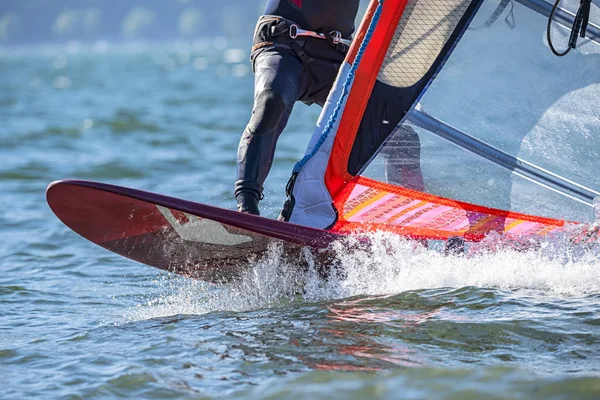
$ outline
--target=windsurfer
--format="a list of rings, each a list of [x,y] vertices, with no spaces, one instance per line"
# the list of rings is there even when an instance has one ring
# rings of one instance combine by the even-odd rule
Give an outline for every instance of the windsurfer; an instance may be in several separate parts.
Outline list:
[[[255,78],[254,103],[251,118],[242,135],[237,153],[238,174],[234,189],[239,211],[259,215],[258,201],[263,198],[263,185],[271,168],[277,140],[284,129],[296,101],[323,106],[347,51],[350,37],[354,30],[354,22],[359,8],[359,0],[268,0],[264,14],[258,21],[254,36],[251,58]]]

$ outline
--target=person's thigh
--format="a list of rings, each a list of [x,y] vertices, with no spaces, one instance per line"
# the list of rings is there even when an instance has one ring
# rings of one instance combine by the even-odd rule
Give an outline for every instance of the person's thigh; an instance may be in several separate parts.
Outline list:
[[[301,97],[306,85],[304,66],[295,54],[290,50],[277,48],[265,50],[258,55],[254,61],[255,79],[255,101],[263,92],[268,91],[272,92],[281,98],[286,107],[292,105]]]

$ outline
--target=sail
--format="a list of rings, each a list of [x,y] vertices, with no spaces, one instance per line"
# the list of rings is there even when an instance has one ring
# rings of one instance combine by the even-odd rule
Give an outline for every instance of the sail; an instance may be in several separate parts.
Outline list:
[[[600,194],[600,106],[600,36],[598,7],[593,3],[586,35],[567,57],[556,57],[547,46],[546,31],[552,4],[541,0],[373,0],[326,104],[293,184],[291,222],[337,231],[388,230],[416,237],[444,239],[454,235],[477,241],[492,231],[510,235],[546,234],[561,228],[565,220],[587,222],[594,220],[593,202]],[[550,35],[555,46],[566,46],[579,1],[564,1],[553,16]]]

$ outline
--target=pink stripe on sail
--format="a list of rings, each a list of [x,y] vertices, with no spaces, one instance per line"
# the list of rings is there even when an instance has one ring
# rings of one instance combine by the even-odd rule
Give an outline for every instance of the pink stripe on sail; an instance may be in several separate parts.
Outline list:
[[[451,207],[443,206],[436,206],[411,222],[411,226],[416,226],[420,225],[425,227],[431,223],[435,218],[444,213],[453,209]]]
[[[445,227],[446,230],[456,231],[459,232],[468,230],[470,223],[467,217],[463,218],[457,217],[455,221],[452,222],[454,223],[448,223]]]
[[[460,231],[465,231],[469,228],[470,224],[469,218],[467,216],[467,212],[461,209],[452,208],[452,210],[446,213],[445,220],[440,222],[436,221],[431,223],[432,228],[442,227],[447,230]]]
[[[394,194],[388,194],[364,208],[354,215],[348,219],[348,221],[357,222],[369,222],[367,221],[363,221],[363,216],[379,206],[386,201],[394,197]]]
[[[390,219],[392,218],[399,213],[420,203],[422,202],[419,200],[414,200],[409,203],[403,206],[401,206],[395,209],[393,213],[391,213],[391,214],[387,220],[383,221],[384,223],[393,224],[395,223],[395,220]],[[396,218],[397,219],[401,217]]]
[[[513,235],[519,235],[540,229],[542,227],[539,223],[526,221],[527,222],[523,222],[516,226],[510,229],[507,233],[509,233]],[[516,220],[511,220],[510,223],[514,222]],[[507,226],[508,224],[508,220],[506,224]]]
[[[384,223],[388,221],[392,217],[410,205],[413,202],[409,198],[397,196],[396,197],[393,202],[388,205],[390,209],[386,211],[380,216],[373,220],[372,222],[377,223]]]
[[[450,219],[456,219],[453,221],[435,221],[435,219],[443,214],[452,214],[455,208],[447,206],[438,206],[419,217],[411,222],[411,226],[418,226],[427,228],[449,230],[458,230],[467,226],[468,226],[469,222],[466,216],[462,218],[456,214]]]
[[[412,200],[405,197],[383,191],[382,193],[386,193],[392,196],[386,195],[381,201],[376,208],[370,211],[364,215],[364,222],[375,222],[383,216],[395,211],[399,207]]]
[[[431,208],[433,204],[429,203],[427,203],[423,205],[413,210],[412,210],[396,219],[393,223],[395,224],[402,225],[411,226],[412,222],[412,221],[407,222],[406,224],[402,224],[402,222],[407,220],[414,216],[416,214],[423,211],[424,209]],[[421,201],[417,201],[417,203],[419,202]]]
[[[355,198],[366,191],[370,189],[369,187],[361,185],[356,185],[353,189],[347,201],[349,201]]]

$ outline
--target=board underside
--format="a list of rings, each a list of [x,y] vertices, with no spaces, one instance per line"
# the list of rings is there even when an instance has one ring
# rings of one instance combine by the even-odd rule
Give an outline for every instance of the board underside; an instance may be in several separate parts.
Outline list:
[[[240,277],[277,242],[284,246],[285,254],[294,255],[305,245],[316,249],[323,248],[341,236],[320,230],[268,219],[143,191],[99,183],[82,181],[59,181],[51,184],[47,191],[47,200],[51,208],[61,221],[81,236],[115,253],[148,265],[185,276],[217,283],[229,282]]]

